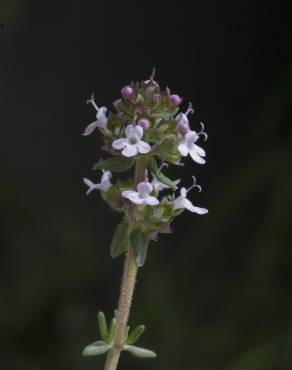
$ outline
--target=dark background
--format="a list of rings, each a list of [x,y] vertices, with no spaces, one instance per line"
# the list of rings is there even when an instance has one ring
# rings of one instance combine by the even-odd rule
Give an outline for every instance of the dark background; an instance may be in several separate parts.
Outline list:
[[[4,370],[85,370],[102,369],[104,357],[81,358],[83,346],[97,339],[96,312],[101,309],[111,316],[117,301],[123,259],[111,260],[108,252],[112,234],[120,216],[111,212],[97,192],[86,198],[82,177],[99,178],[90,170],[101,154],[99,136],[82,137],[83,128],[94,119],[94,111],[84,103],[93,91],[98,104],[109,106],[128,82],[147,78],[155,65],[159,82],[184,98],[183,108],[192,100],[196,111],[191,121],[194,129],[203,120],[210,138],[204,146],[208,154],[206,166],[199,166],[189,160],[186,168],[175,170],[173,177],[180,176],[187,186],[193,173],[203,187],[202,194],[192,193],[192,202],[209,209],[209,215],[200,217],[186,212],[174,222],[174,234],[163,237],[151,247],[146,265],[140,270],[130,322],[132,326],[143,323],[148,327],[139,344],[158,352],[157,360],[142,360],[123,353],[119,369],[264,370],[290,370],[292,366],[291,227],[292,217],[291,132],[292,100],[291,85],[292,79],[290,13],[276,3],[249,1],[143,1],[2,1],[0,5],[0,42],[1,50],[0,75],[1,167],[0,190],[1,220],[0,278],[0,368]]]

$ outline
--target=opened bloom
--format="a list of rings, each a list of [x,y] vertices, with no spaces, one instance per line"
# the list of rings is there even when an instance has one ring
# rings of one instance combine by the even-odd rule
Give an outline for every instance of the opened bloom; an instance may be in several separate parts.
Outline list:
[[[96,121],[93,122],[87,126],[83,134],[83,136],[87,136],[91,134],[95,129],[95,128],[99,128],[103,129],[106,127],[108,120],[106,116],[107,108],[105,107],[100,107],[99,109],[95,102],[94,97],[92,94],[91,99],[90,98],[87,102],[88,104],[91,103],[97,112],[96,115]]]
[[[151,150],[151,146],[146,142],[141,140],[143,136],[143,128],[138,125],[128,125],[125,130],[126,138],[121,138],[116,140],[112,143],[112,147],[117,150],[122,150],[122,154],[127,157],[131,157],[137,155],[138,153],[145,154]]]
[[[190,211],[191,212],[199,214],[204,214],[209,213],[207,209],[195,206],[191,203],[192,202],[185,197],[187,197],[187,193],[192,189],[196,187],[201,191],[201,187],[200,186],[196,184],[196,180],[193,176],[194,181],[193,185],[188,189],[182,187],[180,191],[180,196],[178,196],[175,200],[174,206],[174,210],[181,209],[186,209]]]
[[[190,130],[183,138],[180,142],[178,146],[178,149],[180,153],[183,157],[185,157],[189,154],[196,163],[202,164],[206,163],[205,158],[201,158],[206,156],[205,150],[196,144],[194,143],[199,139],[199,135],[194,131]]]
[[[153,206],[158,204],[159,200],[155,197],[150,195],[150,194],[153,190],[153,188],[152,184],[147,181],[143,181],[145,182],[140,182],[137,186],[137,191],[127,190],[129,191],[123,191],[122,194],[123,197],[128,199],[133,203],[137,204],[138,205],[149,205]]]
[[[91,191],[95,190],[99,190],[104,192],[108,192],[107,191],[112,185],[110,181],[112,175],[110,171],[103,171],[103,174],[100,183],[95,184],[90,180],[86,178],[83,178],[83,182],[88,186],[88,191],[87,189],[86,195],[88,195]]]

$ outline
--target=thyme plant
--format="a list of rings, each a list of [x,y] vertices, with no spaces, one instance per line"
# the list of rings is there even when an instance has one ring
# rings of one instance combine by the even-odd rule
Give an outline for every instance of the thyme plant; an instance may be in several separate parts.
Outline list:
[[[136,357],[148,358],[157,357],[153,351],[134,345],[145,329],[142,324],[129,331],[128,321],[137,271],[145,263],[149,241],[157,241],[159,234],[171,233],[171,225],[174,219],[185,210],[201,215],[207,213],[207,209],[194,206],[187,197],[191,189],[196,188],[201,191],[194,176],[190,188],[180,187],[179,194],[175,195],[181,180],[171,180],[162,172],[170,165],[183,165],[181,160],[189,155],[197,164],[205,164],[205,150],[196,144],[201,138],[208,139],[202,122],[199,131],[190,130],[189,115],[194,112],[190,103],[185,113],[178,111],[182,100],[177,94],[171,94],[169,89],[162,90],[154,78],[155,69],[150,78],[145,81],[132,83],[121,90],[121,98],[112,103],[116,111],[108,113],[106,107],[97,107],[93,95],[88,101],[96,111],[96,120],[85,128],[83,135],[88,136],[97,129],[104,138],[103,150],[109,154],[109,158],[101,160],[93,166],[93,170],[102,170],[100,183],[94,183],[86,178],[82,179],[88,187],[87,194],[99,189],[103,198],[112,209],[122,214],[122,220],[117,226],[113,236],[110,252],[113,259],[125,253],[125,262],[117,310],[109,325],[103,312],[98,312],[98,325],[101,339],[89,344],[83,351],[83,356],[90,356],[106,354],[105,370],[116,370],[121,352],[126,350]],[[115,175],[124,172],[129,172],[128,179],[118,179]],[[115,172],[114,181],[111,174]]]

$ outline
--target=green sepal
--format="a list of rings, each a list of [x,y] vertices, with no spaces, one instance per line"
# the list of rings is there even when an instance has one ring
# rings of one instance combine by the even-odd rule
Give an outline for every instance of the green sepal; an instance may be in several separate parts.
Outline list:
[[[149,239],[140,229],[136,229],[131,232],[130,237],[130,243],[132,248],[133,248],[135,263],[137,267],[140,267],[144,265],[146,259],[148,246],[149,244]]]
[[[116,318],[113,318],[111,322],[108,334],[107,341],[108,343],[112,343],[115,336],[116,329],[116,325],[117,323]]]
[[[107,341],[108,334],[108,330],[107,325],[106,318],[103,312],[101,311],[99,311],[98,314],[98,322],[100,334],[101,338],[105,341]]]
[[[96,341],[85,347],[85,348],[83,351],[83,356],[92,356],[105,354],[111,347],[111,346],[103,341]]]
[[[110,249],[110,253],[113,258],[115,258],[119,256],[124,253],[127,249],[129,244],[129,226],[128,221],[124,220],[118,224],[114,233]]]
[[[128,351],[129,352],[136,357],[145,358],[154,358],[156,357],[156,353],[150,350],[143,348],[131,345],[124,345],[123,348],[124,351]]]
[[[144,331],[145,330],[145,326],[144,325],[140,325],[133,329],[133,330],[128,337],[126,343],[132,345],[130,344],[134,344],[137,341]]]
[[[109,170],[113,172],[124,172],[130,169],[134,164],[134,158],[125,157],[121,156],[117,156],[103,160],[101,160],[93,166],[93,170],[99,170],[103,169],[105,170]]]
[[[158,180],[170,188],[174,191],[177,189],[176,184],[161,172],[158,167],[155,158],[152,157],[150,161],[149,162],[149,166],[151,170],[157,179]]]

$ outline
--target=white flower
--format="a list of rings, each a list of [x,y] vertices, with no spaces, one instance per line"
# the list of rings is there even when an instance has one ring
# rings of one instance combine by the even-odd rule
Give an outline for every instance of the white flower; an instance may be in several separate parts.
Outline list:
[[[137,125],[136,126],[132,125],[128,125],[125,130],[126,138],[121,138],[116,140],[112,143],[112,147],[117,150],[122,150],[122,154],[127,157],[131,157],[136,155],[139,153],[144,154],[148,153],[151,149],[151,147],[148,143],[141,140],[143,136],[143,128]]]
[[[189,154],[196,163],[202,164],[206,163],[205,158],[201,158],[206,156],[205,150],[203,149],[199,146],[194,143],[198,140],[199,136],[195,131],[193,131],[189,130],[185,135],[178,145],[178,149],[180,153],[183,157],[185,157]]]
[[[108,120],[106,116],[107,109],[106,107],[102,107],[98,108],[94,100],[94,96],[92,94],[91,99],[88,100],[87,103],[91,103],[96,110],[97,112],[96,117],[96,121],[93,122],[87,126],[83,134],[83,136],[87,136],[89,135],[97,128],[105,129],[105,128],[107,124]]]
[[[136,186],[138,191],[127,190],[129,191],[123,191],[122,194],[123,197],[128,199],[133,203],[140,205],[149,205],[153,206],[158,204],[159,200],[156,198],[150,195],[150,194],[153,190],[153,188],[152,184],[147,181],[145,181],[140,183]]]
[[[188,189],[182,187],[180,191],[180,196],[178,196],[175,200],[174,206],[174,210],[181,209],[186,209],[194,213],[200,214],[204,214],[209,213],[207,209],[194,206],[186,197],[188,192],[195,187],[198,187],[200,192],[201,191],[201,187],[200,186],[196,184],[196,180],[193,176],[194,182],[194,184]]]
[[[104,192],[108,192],[107,191],[112,185],[110,181],[112,175],[110,171],[103,171],[103,174],[100,183],[95,184],[90,180],[86,178],[83,178],[83,182],[88,186],[88,191],[87,189],[86,195],[88,195],[91,191],[95,190],[99,190]]]

